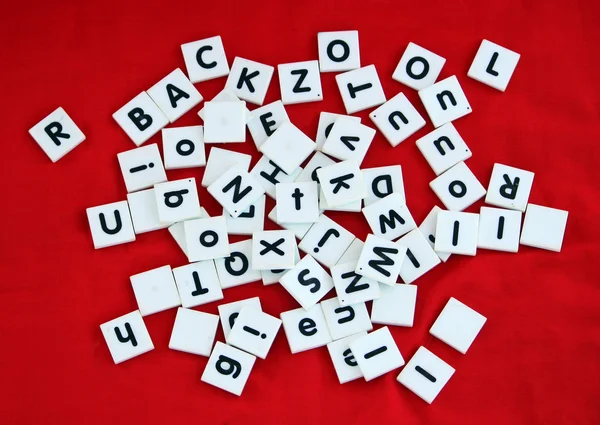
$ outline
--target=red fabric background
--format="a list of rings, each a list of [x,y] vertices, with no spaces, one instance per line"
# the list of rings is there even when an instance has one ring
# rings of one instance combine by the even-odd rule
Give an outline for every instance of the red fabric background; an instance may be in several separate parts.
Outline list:
[[[110,423],[283,424],[357,423],[392,424],[599,424],[600,293],[596,269],[600,206],[598,201],[599,81],[599,1],[468,1],[454,2],[346,1],[180,2],[173,0],[136,2],[5,2],[0,18],[2,41],[0,75],[3,139],[0,171],[3,183],[0,300],[0,424],[105,424]],[[167,349],[175,309],[145,318],[156,350],[117,366],[113,364],[98,325],[137,308],[128,276],[166,264],[178,267],[187,261],[166,230],[140,235],[135,243],[94,251],[84,209],[125,199],[126,193],[115,154],[135,147],[110,116],[121,106],[184,62],[179,47],[182,43],[220,34],[230,63],[236,55],[272,65],[317,58],[317,31],[359,29],[362,65],[375,63],[388,99],[402,90],[426,117],[416,92],[392,80],[391,75],[409,40],[418,43],[448,59],[440,78],[456,74],[475,112],[454,122],[475,155],[467,163],[486,187],[495,161],[536,172],[530,201],[570,211],[562,254],[522,247],[517,255],[481,250],[475,258],[455,256],[417,281],[419,292],[414,328],[391,328],[397,343],[406,360],[423,344],[456,368],[456,373],[431,407],[396,382],[397,370],[369,383],[358,381],[340,386],[325,347],[292,356],[282,331],[266,361],[258,360],[242,397],[238,398],[199,381],[207,359]],[[427,185],[435,177],[414,144],[415,140],[433,129],[430,124],[395,149],[378,133],[363,166],[402,164],[409,208],[419,223],[438,200]],[[428,330],[451,295],[486,315],[489,320],[466,356],[429,336]],[[87,136],[87,141],[53,165],[26,131],[58,106],[63,106]],[[519,52],[522,57],[505,94],[470,79],[465,75],[483,37]],[[313,138],[320,111],[344,112],[333,74],[322,74],[324,102],[288,106],[291,120]],[[259,295],[266,311],[274,315],[298,306],[282,288],[255,283],[225,291],[224,303]],[[329,214],[363,239],[368,228],[361,214]],[[196,85],[208,100],[224,86],[224,78]],[[168,171],[170,180],[194,175],[199,183],[204,169]],[[201,202],[212,215],[221,211],[202,187]],[[265,103],[280,98],[277,75],[273,77]],[[200,123],[194,109],[174,125]],[[258,156],[251,139],[237,149]],[[216,314],[217,302],[198,309]],[[366,112],[359,115],[371,126]]]

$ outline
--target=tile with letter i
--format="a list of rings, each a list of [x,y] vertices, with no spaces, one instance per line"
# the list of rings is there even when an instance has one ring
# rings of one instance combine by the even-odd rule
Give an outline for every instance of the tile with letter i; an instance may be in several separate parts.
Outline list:
[[[387,326],[383,327],[362,337],[350,343],[349,347],[354,355],[361,371],[367,382],[404,365],[405,362]]]

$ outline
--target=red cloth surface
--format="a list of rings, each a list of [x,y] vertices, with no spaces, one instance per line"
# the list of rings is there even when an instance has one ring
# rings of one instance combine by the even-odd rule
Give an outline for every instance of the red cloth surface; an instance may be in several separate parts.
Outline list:
[[[0,18],[2,39],[0,77],[3,136],[0,173],[3,181],[0,299],[0,424],[7,424],[332,424],[600,424],[600,295],[597,266],[600,207],[598,185],[600,93],[598,56],[600,5],[599,1],[334,2],[323,0],[295,2],[153,2],[5,2]],[[474,111],[454,123],[474,154],[467,164],[486,187],[495,161],[536,172],[530,202],[570,211],[562,253],[522,247],[517,255],[480,250],[475,258],[455,256],[417,281],[419,290],[414,328],[390,328],[406,361],[423,344],[457,370],[431,407],[395,381],[398,370],[368,383],[361,380],[339,385],[326,347],[292,355],[282,329],[267,359],[257,361],[242,397],[236,397],[199,381],[207,359],[167,349],[176,309],[145,317],[156,350],[114,366],[98,325],[137,309],[128,276],[166,264],[176,267],[187,261],[166,230],[140,235],[134,243],[94,251],[84,209],[127,198],[115,154],[136,147],[111,117],[118,108],[179,66],[185,70],[180,44],[221,34],[230,64],[236,55],[271,65],[317,58],[317,31],[358,29],[362,64],[375,64],[388,99],[402,90],[425,118],[426,114],[416,92],[390,78],[408,42],[412,41],[448,59],[439,78],[457,75]],[[429,125],[394,149],[378,132],[362,167],[402,164],[408,205],[418,223],[438,201],[427,185],[435,176],[415,146],[415,140],[433,129]],[[489,318],[467,355],[460,354],[427,333],[451,295]],[[53,165],[26,131],[58,106],[64,107],[88,138],[83,144]],[[506,93],[502,93],[465,76],[483,37],[522,54]],[[320,111],[345,112],[332,72],[321,76],[325,101],[286,107],[292,122],[313,138]],[[225,303],[259,295],[265,311],[274,315],[299,306],[283,288],[256,283],[225,290]],[[369,231],[362,214],[334,213],[327,214],[363,239]],[[195,85],[207,100],[223,89],[225,77]],[[192,176],[200,182],[204,169],[168,171],[169,180]],[[201,186],[201,204],[213,215],[222,210]],[[260,158],[249,136],[246,144],[226,147],[253,154],[252,166]],[[274,75],[264,104],[279,99],[278,74]],[[194,108],[174,125],[201,124]],[[216,314],[217,302],[197,309]],[[367,125],[372,125],[365,111],[359,114]],[[147,143],[161,143],[159,134]],[[477,212],[481,202],[468,209]]]

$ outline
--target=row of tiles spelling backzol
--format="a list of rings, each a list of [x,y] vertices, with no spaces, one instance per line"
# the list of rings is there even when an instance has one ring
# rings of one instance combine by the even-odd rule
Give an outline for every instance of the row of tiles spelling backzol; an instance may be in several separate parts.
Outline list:
[[[245,101],[262,105],[274,68],[236,57],[230,72],[220,36],[182,45],[189,80],[179,68],[114,114],[115,119],[138,146],[162,129],[164,164],[156,144],[121,153],[118,157],[128,193],[128,200],[88,209],[88,216],[96,249],[135,240],[135,234],[167,227],[192,264],[172,270],[167,266],[130,277],[140,310],[101,325],[115,363],[123,361],[154,348],[141,316],[180,305],[169,347],[210,357],[202,380],[240,395],[256,357],[265,358],[282,322],[293,353],[327,344],[341,383],[364,376],[368,381],[405,364],[387,328],[372,332],[372,323],[412,327],[417,286],[395,284],[399,275],[407,285],[453,254],[474,255],[478,247],[516,253],[520,244],[560,251],[568,213],[527,203],[534,173],[496,163],[485,202],[505,209],[482,207],[479,215],[461,212],[487,193],[464,162],[472,153],[450,122],[472,111],[456,77],[434,83],[446,60],[410,42],[392,78],[418,91],[435,129],[416,143],[437,176],[430,185],[448,210],[435,207],[418,229],[405,203],[401,166],[359,169],[376,132],[355,117],[322,112],[315,144],[290,122],[284,105],[322,100],[319,72],[348,71],[335,76],[348,114],[379,106],[369,117],[394,147],[424,126],[425,121],[402,93],[386,102],[374,65],[361,68],[357,31],[319,33],[319,60],[278,66],[282,100],[248,112]],[[213,346],[218,318],[189,308],[223,298],[222,289],[262,279],[266,284],[280,282],[303,308],[281,314],[281,320],[261,312],[258,298],[219,306],[227,343]],[[397,380],[430,403],[455,370],[422,346],[399,375]],[[431,333],[464,354],[485,322],[484,317],[452,298],[432,328]],[[29,131],[54,162],[85,139],[73,121],[60,108]],[[484,40],[467,75],[503,91],[516,67],[520,55]],[[198,112],[205,126],[163,128],[203,101],[192,83],[229,75],[224,90]],[[206,166],[202,183],[223,207],[223,216],[210,218],[200,206],[194,178],[168,182],[165,170]],[[363,212],[373,232],[364,243],[321,213],[328,210]],[[249,173],[250,156],[214,147],[206,161],[204,144],[246,142],[246,125],[263,157]],[[286,230],[264,232],[265,193],[277,201],[269,217]],[[229,245],[228,234],[252,235],[253,239]],[[319,302],[334,286],[339,297]],[[365,302],[374,300],[370,318]],[[526,209],[525,222],[521,233],[521,215]],[[304,169],[301,164],[316,150]],[[298,248],[308,254],[300,260]]]

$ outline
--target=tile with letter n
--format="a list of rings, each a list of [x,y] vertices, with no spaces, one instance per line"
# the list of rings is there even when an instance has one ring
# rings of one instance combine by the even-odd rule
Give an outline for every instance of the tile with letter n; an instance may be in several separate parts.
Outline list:
[[[369,234],[366,240],[355,269],[356,273],[388,285],[395,285],[401,268],[406,255],[406,248],[388,240]]]
[[[400,367],[405,364],[404,360],[387,326],[370,333],[363,337],[351,342],[349,346],[366,381],[369,381]]]
[[[451,122],[472,112],[472,109],[464,93],[456,76],[451,76],[430,86],[419,91],[418,93],[431,121],[436,128],[446,123]]]
[[[125,243],[135,241],[136,238],[127,200],[94,207],[87,208],[86,212],[95,250],[98,249]]]
[[[232,217],[236,218],[241,214],[262,195],[266,192],[257,180],[240,165],[234,165],[211,184],[207,190]]]
[[[200,261],[179,267],[173,269],[173,273],[183,307],[186,308],[191,308],[196,306],[223,299],[223,294],[220,283],[213,260]]]
[[[136,310],[130,313],[102,324],[100,328],[111,354],[113,360],[115,364],[125,361],[155,349],[140,312]]]
[[[243,351],[225,344],[218,341],[213,349],[201,378],[202,381],[236,395],[240,397],[247,382],[255,362],[256,357]]]

